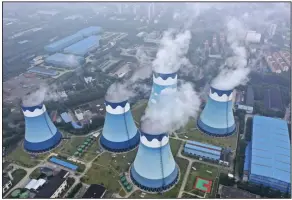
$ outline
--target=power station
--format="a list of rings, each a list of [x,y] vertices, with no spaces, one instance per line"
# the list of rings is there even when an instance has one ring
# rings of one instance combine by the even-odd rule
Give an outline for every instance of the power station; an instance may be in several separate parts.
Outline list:
[[[150,98],[148,104],[150,107],[152,103],[153,104],[157,103],[159,95],[164,92],[175,92],[177,88],[177,72],[168,74],[154,72],[153,75],[153,84],[151,93]]]
[[[135,159],[130,169],[130,176],[134,184],[143,190],[153,192],[161,192],[170,188],[177,182],[179,175],[179,171],[172,154],[169,143],[169,135],[166,133],[156,134],[154,135],[141,131],[140,142],[137,154]]]
[[[123,152],[128,151],[134,148],[138,145],[139,141],[139,133],[132,116],[130,109],[130,105],[128,100],[123,101],[119,102],[112,102],[105,100],[106,109],[106,113],[104,125],[100,142],[103,147],[107,150],[113,152]]]
[[[217,137],[223,137],[228,136],[233,134],[236,128],[232,107],[233,90],[220,90],[215,88],[211,86],[208,99],[206,104],[197,122],[197,125],[200,130],[209,135]]]
[[[25,132],[24,149],[32,153],[41,153],[52,149],[58,145],[61,141],[62,135],[57,129],[51,120],[47,113],[45,105],[42,102],[41,104],[34,106],[27,107],[23,105],[22,108],[25,120]]]

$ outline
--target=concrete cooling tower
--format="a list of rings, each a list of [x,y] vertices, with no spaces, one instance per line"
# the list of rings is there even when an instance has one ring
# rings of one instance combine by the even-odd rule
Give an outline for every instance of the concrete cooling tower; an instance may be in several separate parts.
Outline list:
[[[116,152],[121,152],[128,151],[134,148],[138,145],[139,141],[139,133],[136,126],[131,113],[130,109],[130,105],[127,100],[120,102],[116,103],[107,101],[105,101],[106,109],[106,115],[104,125],[100,142],[103,147],[109,151]]]
[[[169,138],[168,134],[164,133],[157,135],[152,135],[142,132],[140,138],[140,142],[137,154],[133,164],[132,165],[130,171],[130,175],[133,183],[143,190],[153,192],[161,192],[170,188],[176,183],[178,179],[179,171],[172,154],[169,143]]]
[[[46,111],[46,108],[44,104],[28,107],[22,105],[22,110],[24,115],[25,121],[25,132],[24,149],[30,152],[35,153],[39,153],[44,152],[50,150],[55,147],[60,143],[62,138],[62,134],[60,133],[52,122]]]
[[[213,87],[211,87],[206,105],[201,114],[197,122],[198,128],[205,133],[217,137],[223,137],[231,135],[235,131],[236,127],[233,114],[232,106],[232,94],[233,90],[219,90]]]
[[[169,74],[166,74],[154,72],[153,75],[153,84],[151,93],[148,105],[150,105],[153,103],[155,104],[158,100],[159,95],[164,92],[175,92],[177,88],[177,72]]]

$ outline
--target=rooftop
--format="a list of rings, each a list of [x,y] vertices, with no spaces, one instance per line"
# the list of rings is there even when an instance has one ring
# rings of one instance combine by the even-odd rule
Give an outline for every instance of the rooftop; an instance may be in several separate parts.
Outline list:
[[[91,36],[78,42],[64,49],[64,52],[76,55],[83,56],[94,48],[98,46],[99,44],[100,36]]]
[[[288,129],[287,122],[283,120],[279,119],[261,116],[254,116],[253,122],[252,137],[251,167],[251,173],[256,175],[263,176],[275,179],[285,182],[290,183],[290,157],[291,151],[289,139]]]
[[[256,195],[240,189],[232,187],[224,186],[225,185],[220,185],[219,188],[220,188],[219,190],[220,194],[220,198],[229,199],[240,199],[253,198],[253,199],[257,197]]]
[[[35,197],[36,198],[50,198],[55,192],[63,183],[63,182],[67,179],[63,178],[61,171],[57,174],[57,175],[48,180],[38,192]]]
[[[106,190],[106,188],[104,186],[96,184],[94,184],[90,185],[90,186],[85,193],[82,198],[102,198]]]

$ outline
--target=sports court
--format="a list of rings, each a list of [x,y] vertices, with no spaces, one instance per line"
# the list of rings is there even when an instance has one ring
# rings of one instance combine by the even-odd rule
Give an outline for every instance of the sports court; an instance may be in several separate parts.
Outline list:
[[[194,189],[196,189],[206,193],[211,193],[212,183],[212,181],[210,180],[204,179],[200,177],[196,177],[196,180],[194,185]]]

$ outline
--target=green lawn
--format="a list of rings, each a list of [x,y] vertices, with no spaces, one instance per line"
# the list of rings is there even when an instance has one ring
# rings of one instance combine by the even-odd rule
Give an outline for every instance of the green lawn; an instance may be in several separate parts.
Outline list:
[[[82,156],[82,159],[86,161],[90,161],[96,157],[97,155],[96,151],[100,149],[99,142],[99,136],[98,138],[94,140],[92,144]]]
[[[177,139],[170,138],[169,142],[170,144],[171,149],[173,156],[177,156],[175,155],[177,154],[181,144],[181,141],[179,140],[175,140]]]
[[[190,198],[191,199],[198,198],[198,197],[184,193],[183,193],[182,197],[183,199],[186,198],[186,199]]]
[[[18,169],[12,172],[13,182],[12,180],[14,186],[15,185],[22,179],[22,178],[26,176],[27,172],[23,169]]]
[[[64,144],[61,149],[58,150],[58,154],[59,153],[66,156],[72,156],[75,152],[77,149],[79,145],[83,144],[83,143],[86,138],[87,137],[73,137],[65,143]]]
[[[206,164],[200,163],[195,163],[191,166],[196,168],[196,170],[191,169],[188,180],[186,186],[184,190],[191,193],[198,194],[193,188],[195,183],[196,177],[200,176],[199,177],[214,181],[212,183],[212,192],[210,195],[212,194],[214,189],[216,189],[216,187],[214,187],[214,182],[218,172],[218,168]],[[209,173],[206,171],[209,171],[213,173]],[[217,183],[215,183],[215,186],[217,186]]]
[[[125,197],[126,193],[122,187],[119,193],[119,194],[121,197]]]
[[[132,109],[132,113],[133,117],[136,122],[140,123],[141,117],[142,117],[147,106],[147,102],[149,101],[146,100],[142,100],[140,101],[134,105]]]
[[[180,169],[180,178],[179,182],[175,185],[175,187],[169,191],[162,194],[146,194],[144,198],[146,199],[148,198],[152,199],[171,198],[177,198],[177,196],[179,192],[182,182],[184,176],[188,165],[188,161],[184,159],[176,157],[175,160],[178,165],[179,165]],[[137,191],[133,193],[129,198],[141,198],[140,196],[142,192],[141,191]]]
[[[110,168],[107,166],[102,166],[94,164],[92,166],[87,172],[84,177],[82,177],[81,181],[87,184],[101,184],[105,186],[110,192],[119,192],[121,188],[121,187],[118,181],[119,179],[119,175],[116,171],[111,168]]]
[[[28,176],[32,179],[37,179],[40,175],[41,173],[40,168],[37,168]]]
[[[196,121],[193,119],[189,121],[186,126],[178,131],[177,132],[179,137],[183,139],[193,140],[196,141],[204,143],[211,144],[218,146],[225,147],[231,147],[234,151],[236,148],[237,133],[236,133],[231,136],[224,138],[217,138],[209,136],[199,131],[196,125]],[[185,137],[186,135],[187,137],[187,138]]]
[[[114,158],[112,157],[112,153],[106,152],[105,152],[98,157],[94,162],[96,164],[104,166],[108,166],[120,173],[127,172],[128,172],[129,168],[130,165],[128,163],[132,164],[134,160],[137,153],[137,149],[134,150],[126,153],[120,154],[116,154],[116,157]]]
[[[17,164],[24,167],[32,167],[36,166],[39,162],[38,159],[39,157],[43,157],[43,155],[41,156],[37,156],[34,158],[31,157],[30,154],[29,154],[23,150],[23,145],[16,147],[16,149],[10,153],[7,157],[7,161],[9,161]]]

